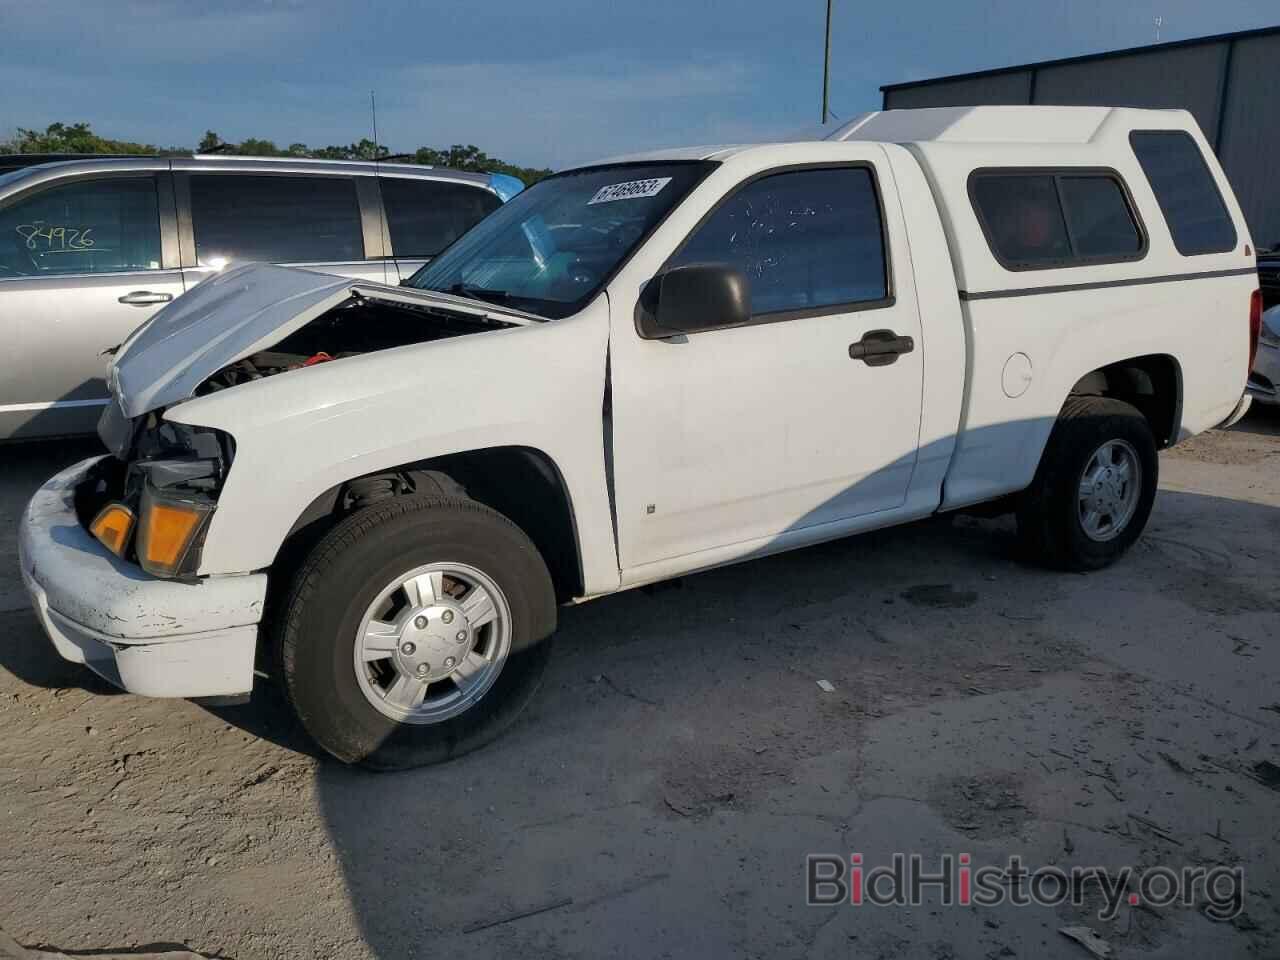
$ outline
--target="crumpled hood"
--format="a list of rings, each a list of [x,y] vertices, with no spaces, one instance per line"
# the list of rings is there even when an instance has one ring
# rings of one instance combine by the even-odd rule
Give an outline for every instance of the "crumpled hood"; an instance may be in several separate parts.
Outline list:
[[[270,346],[355,294],[416,303],[430,303],[458,313],[499,317],[508,322],[522,323],[535,319],[530,315],[492,308],[464,298],[254,262],[239,266],[204,281],[152,316],[119,347],[110,374],[110,387],[122,414],[129,419],[189,398],[199,384],[222,368]]]
[[[246,264],[207,279],[158,312],[126,340],[118,352],[113,366],[112,387],[125,415],[130,418],[190,396],[198,384],[223,367],[254,352],[266,340],[276,340],[350,296],[351,279],[261,264]]]

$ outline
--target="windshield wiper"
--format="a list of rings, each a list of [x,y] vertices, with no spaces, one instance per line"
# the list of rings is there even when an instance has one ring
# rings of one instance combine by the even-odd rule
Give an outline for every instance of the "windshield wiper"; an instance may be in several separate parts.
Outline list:
[[[451,285],[444,292],[454,295],[487,302],[498,303],[505,303],[511,300],[511,294],[502,290],[486,288],[459,282]]]

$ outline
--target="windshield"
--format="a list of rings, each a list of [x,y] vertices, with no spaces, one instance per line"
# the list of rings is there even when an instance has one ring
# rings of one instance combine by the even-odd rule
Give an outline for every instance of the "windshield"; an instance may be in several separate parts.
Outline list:
[[[566,317],[581,309],[614,274],[640,242],[712,167],[702,161],[630,164],[591,168],[557,175],[537,183],[488,216],[407,281],[409,286],[484,300],[552,318]]]

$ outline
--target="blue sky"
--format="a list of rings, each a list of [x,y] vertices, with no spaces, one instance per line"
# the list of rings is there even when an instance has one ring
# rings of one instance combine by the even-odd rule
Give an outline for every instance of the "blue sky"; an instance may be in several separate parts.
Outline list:
[[[368,92],[377,89],[381,140],[395,150],[469,142],[514,163],[560,167],[628,151],[680,144],[739,141],[801,128],[819,119],[824,0],[488,0],[484,2],[293,0],[88,0],[0,0],[0,134],[57,120],[86,120],[107,136],[190,146],[210,127],[230,141],[252,136],[309,144],[348,143],[369,133]],[[1151,43],[1158,15],[1164,41],[1280,23],[1278,0],[834,0],[832,108],[843,116],[879,107],[879,84]]]

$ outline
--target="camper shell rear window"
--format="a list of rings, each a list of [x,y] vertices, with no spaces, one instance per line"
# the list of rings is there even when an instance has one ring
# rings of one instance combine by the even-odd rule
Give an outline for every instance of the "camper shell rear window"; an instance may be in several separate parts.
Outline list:
[[[1145,256],[1148,246],[1146,233],[1121,175],[1110,168],[1055,167],[983,168],[971,173],[968,184],[971,203],[995,259],[1006,269],[1017,271],[1059,268],[1140,260]]]
[[[1200,148],[1189,134],[1181,130],[1133,131],[1130,135],[1130,144],[1150,184],[1169,229],[1176,249],[1184,256],[1229,252],[1234,249],[1238,239],[1236,229]]]

